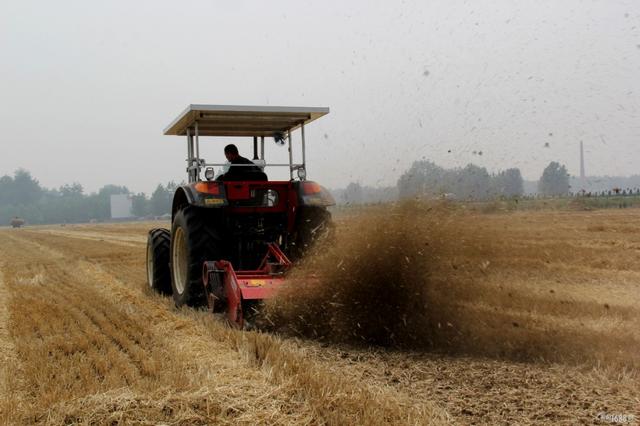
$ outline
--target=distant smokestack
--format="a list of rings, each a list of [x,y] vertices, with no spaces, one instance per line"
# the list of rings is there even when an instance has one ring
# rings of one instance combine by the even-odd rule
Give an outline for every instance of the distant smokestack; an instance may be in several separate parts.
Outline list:
[[[583,143],[584,142],[580,141],[580,178],[583,179],[585,178],[584,156],[584,154]]]

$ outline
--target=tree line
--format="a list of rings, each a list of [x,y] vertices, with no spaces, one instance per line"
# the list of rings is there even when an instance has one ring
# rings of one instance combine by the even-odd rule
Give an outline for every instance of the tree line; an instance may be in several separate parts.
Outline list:
[[[486,168],[471,164],[461,168],[446,169],[430,161],[421,160],[414,162],[410,168],[400,176],[397,184],[399,196],[403,198],[419,196],[451,198],[461,200],[483,200],[499,198],[515,198],[524,196],[524,182],[521,172],[518,168],[511,168],[495,173],[489,173]],[[552,162],[544,169],[538,183],[538,194],[545,196],[565,196],[569,194],[570,187],[569,182],[570,177],[565,166],[557,162]]]
[[[6,225],[15,217],[20,217],[30,224],[77,223],[108,220],[111,216],[110,195],[125,194],[130,195],[132,199],[132,214],[139,217],[164,215],[170,212],[173,193],[178,184],[171,182],[165,185],[159,184],[149,197],[144,193],[132,193],[127,187],[109,184],[102,187],[96,192],[86,194],[82,185],[78,183],[66,184],[54,189],[45,188],[27,171],[19,168],[12,177],[7,175],[0,177],[0,225]]]
[[[495,173],[491,173],[485,168],[473,164],[469,164],[463,168],[444,168],[428,160],[415,161],[399,178],[395,187],[373,188],[352,182],[343,189],[332,190],[338,204],[356,204],[382,202],[411,197],[447,198],[461,200],[482,200],[500,198],[515,198],[524,196],[524,181],[519,168],[511,168]],[[557,162],[551,162],[544,170],[537,184],[537,192],[543,196],[565,196],[570,194],[569,175],[565,166]]]
[[[132,214],[137,217],[162,216],[170,212],[173,195],[179,184],[172,182],[161,184],[148,196],[144,193],[133,193],[125,186],[105,185],[96,192],[86,194],[80,183],[67,184],[55,189],[44,188],[28,171],[19,168],[12,177],[7,175],[0,177],[0,225],[6,225],[15,217],[19,217],[32,224],[67,223],[77,223],[108,220],[111,216],[110,205],[110,195],[127,194],[132,198]],[[399,198],[416,197],[441,197],[462,200],[483,200],[497,198],[515,198],[524,196],[524,182],[519,168],[511,168],[495,173],[489,173],[486,168],[471,164],[463,168],[446,169],[428,160],[415,161],[399,178],[396,185],[391,187],[376,187],[364,186],[353,182],[343,189],[336,189],[332,191],[338,204],[356,204],[394,201]],[[570,177],[565,166],[557,162],[551,162],[543,171],[537,183],[537,194],[544,196],[566,196],[579,191],[575,177]],[[640,183],[640,177],[631,177],[624,181],[625,184]],[[638,189],[626,190],[623,186],[619,193],[630,194],[639,193]],[[605,190],[600,190],[592,195],[608,194]],[[607,184],[615,181],[606,177],[598,180],[606,179]],[[615,191],[615,187],[609,189],[608,195]],[[580,184],[594,184],[586,181]]]
[[[471,200],[486,199],[496,197],[515,197],[523,195],[523,179],[519,169],[513,168],[493,174],[489,173],[486,168],[471,164],[463,168],[446,169],[428,160],[414,161],[410,168],[400,176],[397,185],[400,198],[404,198],[417,196],[438,197],[449,197],[464,200]]]

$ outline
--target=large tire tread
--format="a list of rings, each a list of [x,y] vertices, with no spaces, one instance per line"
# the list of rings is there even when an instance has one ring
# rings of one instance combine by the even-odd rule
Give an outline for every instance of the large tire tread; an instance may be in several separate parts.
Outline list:
[[[332,219],[331,213],[326,209],[317,207],[304,207],[299,210],[296,220],[296,228],[294,242],[293,246],[290,251],[290,258],[295,261],[299,260],[303,257],[318,244],[327,243],[332,245],[335,241],[335,225]]]
[[[170,269],[169,266],[170,244],[170,230],[161,228],[156,228],[149,231],[147,244],[151,246],[151,252],[153,256],[153,262],[152,266],[153,270],[153,279],[148,284],[152,290],[161,294],[169,295],[172,293]],[[147,269],[150,266],[147,258]],[[148,250],[147,257],[150,254]],[[149,275],[147,275],[148,279],[149,282]]]
[[[221,260],[221,249],[222,239],[215,222],[215,216],[208,210],[191,206],[187,206],[176,214],[172,228],[172,236],[175,231],[176,226],[182,226],[186,237],[188,254],[187,277],[184,293],[180,295],[176,290],[173,274],[171,276],[174,300],[177,306],[185,305],[195,307],[206,305],[202,275],[202,268],[205,261]]]

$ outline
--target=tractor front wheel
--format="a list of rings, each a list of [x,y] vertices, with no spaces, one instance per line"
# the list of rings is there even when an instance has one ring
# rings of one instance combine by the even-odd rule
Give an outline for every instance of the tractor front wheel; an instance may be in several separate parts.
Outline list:
[[[177,306],[187,305],[195,308],[206,304],[202,279],[202,268],[205,261],[221,260],[221,238],[215,227],[214,218],[207,210],[189,206],[177,212],[174,218],[171,232],[172,236],[170,246],[171,280],[174,301]]]
[[[149,231],[147,245],[147,255],[146,259],[147,267],[147,274],[148,284],[151,290],[166,295],[171,294],[171,280],[169,264],[170,238],[170,231],[166,229],[158,228]]]

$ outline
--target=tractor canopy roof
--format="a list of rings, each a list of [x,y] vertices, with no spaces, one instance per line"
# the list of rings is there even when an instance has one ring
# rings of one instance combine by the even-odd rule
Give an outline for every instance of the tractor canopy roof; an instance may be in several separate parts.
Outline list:
[[[187,135],[187,129],[191,129],[192,136],[197,122],[197,131],[199,136],[260,136],[269,137],[275,134],[292,131],[330,112],[328,107],[293,107],[271,106],[244,106],[222,105],[197,105],[191,104],[164,130],[164,135]]]

